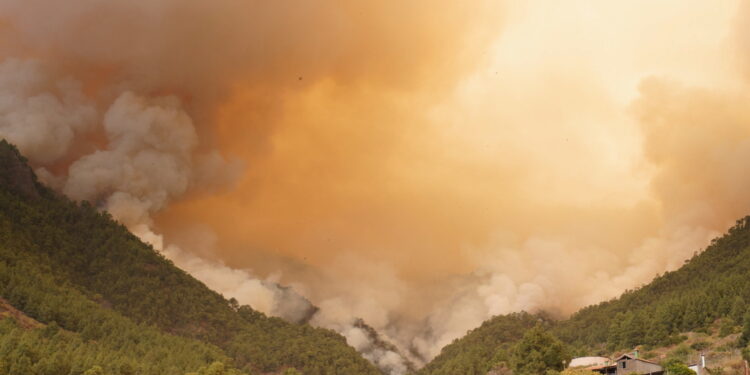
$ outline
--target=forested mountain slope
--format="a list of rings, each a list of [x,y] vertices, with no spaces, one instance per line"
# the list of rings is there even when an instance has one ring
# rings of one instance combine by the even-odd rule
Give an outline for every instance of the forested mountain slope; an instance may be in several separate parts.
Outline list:
[[[636,290],[626,292],[619,298],[582,309],[569,319],[559,323],[554,332],[563,340],[574,345],[589,348],[606,343],[609,349],[631,348],[637,345],[664,345],[674,339],[674,335],[680,332],[705,329],[721,318],[728,324],[742,324],[746,310],[746,302],[750,300],[750,217],[742,218],[723,236],[714,240],[706,250],[697,254],[678,270],[658,276],[649,284]]]
[[[0,297],[29,317],[44,325],[37,328],[22,327],[15,319],[0,318],[0,374],[18,373],[19,369],[31,369],[29,374],[80,374],[94,366],[101,366],[106,374],[184,374],[218,361],[249,374],[277,372],[292,366],[306,374],[378,374],[378,370],[346,344],[344,338],[332,331],[289,323],[277,318],[269,318],[247,306],[232,306],[227,300],[175,266],[120,225],[88,203],[77,204],[39,184],[23,158],[12,145],[0,140]]]
[[[535,319],[580,355],[606,354],[628,350],[640,345],[648,348],[672,345],[683,339],[680,332],[720,330],[726,333],[739,331],[739,325],[750,326],[750,315],[746,315],[750,294],[750,216],[740,220],[723,236],[714,240],[708,248],[697,254],[678,270],[658,276],[650,283],[638,289],[626,292],[618,298],[584,308],[566,320],[550,321],[542,315],[515,314],[495,317],[445,348],[420,374],[486,374],[488,370],[506,360],[509,350],[528,328],[534,325],[531,321]],[[742,337],[737,346],[748,345]]]
[[[434,359],[418,372],[421,374],[448,375],[456,374],[486,374],[495,364],[508,361],[512,344],[522,338],[525,332],[538,324],[549,325],[549,320],[545,319],[540,315],[534,315],[522,312],[507,315],[499,316],[484,322],[481,326],[471,331],[467,335],[444,348],[439,356]]]

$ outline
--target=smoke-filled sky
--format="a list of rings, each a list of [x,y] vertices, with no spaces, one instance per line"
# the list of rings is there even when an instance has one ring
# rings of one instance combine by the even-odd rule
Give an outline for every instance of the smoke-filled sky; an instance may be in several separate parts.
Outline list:
[[[649,281],[657,274],[676,267],[750,210],[750,2],[739,0],[709,2],[696,0],[560,1],[475,0],[471,1],[145,0],[0,0],[0,135],[15,143],[30,158],[43,180],[74,199],[94,201],[208,285],[268,313],[290,317],[301,302],[290,303],[276,283],[290,286],[322,309],[311,322],[341,331],[358,350],[368,351],[351,331],[353,318],[360,316],[422,362],[437,354],[441,347],[496,313],[543,309],[564,315]],[[403,368],[392,356],[368,353],[370,359],[397,375]]]

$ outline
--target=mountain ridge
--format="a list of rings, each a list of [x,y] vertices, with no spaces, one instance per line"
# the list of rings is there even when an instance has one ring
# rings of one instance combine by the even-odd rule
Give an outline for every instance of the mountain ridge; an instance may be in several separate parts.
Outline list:
[[[498,327],[513,322],[526,329],[540,323],[569,346],[577,355],[606,355],[613,352],[623,352],[639,346],[647,349],[677,345],[684,340],[684,332],[696,331],[709,333],[720,330],[736,333],[743,326],[748,327],[750,317],[747,313],[747,303],[750,299],[750,215],[740,219],[723,235],[714,239],[705,250],[697,252],[678,269],[658,275],[650,282],[638,288],[623,292],[619,297],[582,308],[566,319],[557,320],[549,319],[543,312],[535,314],[517,313],[493,317],[444,348],[434,360],[417,373],[421,375],[473,374],[484,375],[494,367],[507,365],[509,355],[514,344],[521,338],[522,331],[506,337]],[[533,324],[528,324],[530,319],[538,320]],[[488,341],[481,338],[495,337]]]
[[[59,339],[107,358],[134,358],[126,347],[112,346],[109,351],[91,348],[91,340],[116,341],[122,338],[110,336],[111,325],[119,326],[132,337],[145,342],[171,342],[175,350],[195,350],[195,355],[167,353],[175,367],[166,370],[154,362],[142,366],[142,373],[183,374],[218,361],[249,374],[270,373],[292,368],[314,375],[335,373],[380,374],[378,370],[348,345],[343,337],[332,331],[303,324],[288,323],[278,318],[268,317],[248,306],[234,306],[222,296],[181,270],[110,217],[87,202],[75,203],[41,185],[17,149],[0,139],[0,240],[0,276],[6,277],[0,296],[20,311],[44,324],[62,327],[66,333]],[[29,345],[29,353],[18,353],[6,342],[5,353],[0,349],[0,357],[11,364],[0,363],[9,369],[21,362],[27,367],[41,366],[42,353],[33,354],[33,346]],[[56,295],[67,295],[86,307],[87,317],[69,310]],[[21,337],[42,335],[43,328],[22,332],[10,325],[4,329]],[[120,370],[105,363],[96,363],[108,373]],[[74,357],[71,367],[92,364],[88,359],[77,361]],[[185,366],[178,365],[178,359],[186,362]]]

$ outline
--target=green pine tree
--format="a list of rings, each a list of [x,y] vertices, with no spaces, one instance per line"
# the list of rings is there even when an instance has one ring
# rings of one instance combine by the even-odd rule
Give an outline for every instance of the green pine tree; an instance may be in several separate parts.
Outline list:
[[[523,337],[514,348],[511,358],[511,365],[515,375],[543,375],[549,370],[562,371],[565,367],[566,363],[570,361],[569,351],[563,343],[554,336],[546,331],[540,324],[525,333]]]

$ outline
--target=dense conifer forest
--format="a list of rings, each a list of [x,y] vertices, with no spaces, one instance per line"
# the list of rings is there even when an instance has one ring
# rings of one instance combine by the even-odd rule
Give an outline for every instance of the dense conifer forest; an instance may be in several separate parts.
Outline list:
[[[235,374],[302,373],[308,375],[380,374],[378,370],[347,344],[342,336],[328,330],[290,323],[260,313],[247,306],[237,306],[185,273],[90,203],[75,203],[41,185],[16,149],[5,141],[0,141],[0,374],[48,375],[109,374],[132,375]],[[22,313],[26,319],[10,318],[13,314],[8,305]]]

